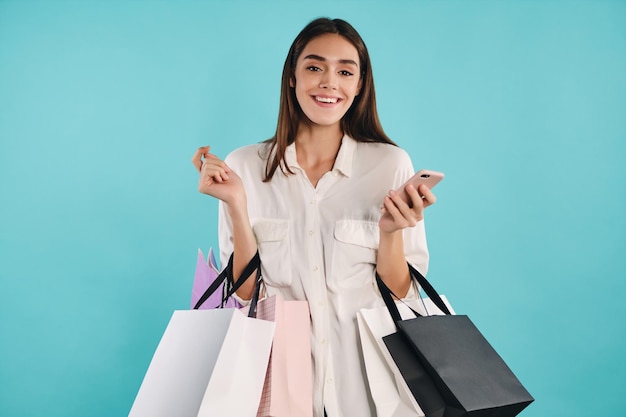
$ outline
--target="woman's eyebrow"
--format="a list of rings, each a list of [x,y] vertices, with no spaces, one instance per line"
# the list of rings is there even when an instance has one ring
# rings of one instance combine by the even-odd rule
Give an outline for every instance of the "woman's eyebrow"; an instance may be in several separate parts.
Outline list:
[[[326,58],[323,57],[315,54],[310,54],[306,56],[305,55],[304,60],[309,59],[311,59],[321,61],[326,61]],[[350,64],[358,67],[358,65],[354,60],[348,59],[340,59],[338,62],[342,64]]]

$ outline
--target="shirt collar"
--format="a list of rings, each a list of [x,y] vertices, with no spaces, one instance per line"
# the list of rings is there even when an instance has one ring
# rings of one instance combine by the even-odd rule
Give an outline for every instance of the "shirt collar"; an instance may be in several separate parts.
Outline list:
[[[342,142],[333,167],[332,172],[338,172],[349,178],[352,172],[353,162],[357,146],[357,142],[348,135],[343,135]],[[295,142],[287,146],[285,153],[285,159],[288,167],[291,168],[301,169],[297,161]]]
[[[355,155],[357,146],[357,142],[352,138],[347,135],[344,135],[339,151],[334,164],[333,171],[337,171],[341,173],[346,177],[350,177],[352,172],[353,162]]]

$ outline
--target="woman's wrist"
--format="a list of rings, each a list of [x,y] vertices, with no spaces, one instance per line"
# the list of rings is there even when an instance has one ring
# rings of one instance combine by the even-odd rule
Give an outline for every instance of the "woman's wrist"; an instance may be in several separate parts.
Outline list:
[[[390,231],[380,229],[379,238],[379,246],[384,246],[395,247],[399,244],[402,244],[403,240],[403,229],[397,229]]]
[[[243,196],[234,201],[228,202],[224,202],[225,207],[234,223],[232,224],[236,224],[243,220],[248,221],[247,200],[245,196]]]
[[[239,204],[225,204],[233,226],[233,239],[235,243],[235,248],[243,249],[243,252],[247,253],[249,252],[253,254],[256,250],[256,239],[250,222],[245,197]]]

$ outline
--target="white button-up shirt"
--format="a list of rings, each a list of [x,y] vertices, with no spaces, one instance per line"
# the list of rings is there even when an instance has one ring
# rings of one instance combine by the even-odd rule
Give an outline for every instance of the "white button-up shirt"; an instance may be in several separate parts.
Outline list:
[[[249,216],[257,241],[262,264],[262,271],[268,297],[279,292],[286,300],[308,300],[310,308],[312,328],[313,392],[314,416],[322,417],[325,406],[329,417],[375,416],[375,410],[369,394],[356,321],[356,311],[383,305],[375,281],[375,272],[379,233],[380,206],[389,190],[399,188],[414,172],[410,158],[404,150],[389,144],[358,142],[344,135],[333,169],[325,174],[315,188],[297,162],[295,144],[286,149],[286,162],[295,175],[284,175],[279,168],[269,182],[263,183],[268,144],[256,144],[237,149],[225,159],[229,167],[241,177],[247,194]],[[425,275],[428,262],[428,255],[423,221],[404,231],[405,257]],[[219,241],[222,266],[233,251],[231,218],[220,203]]]

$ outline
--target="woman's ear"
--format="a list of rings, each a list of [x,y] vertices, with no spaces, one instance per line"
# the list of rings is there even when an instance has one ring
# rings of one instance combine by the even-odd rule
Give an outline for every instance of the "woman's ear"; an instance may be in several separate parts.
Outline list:
[[[295,87],[295,77],[292,75],[289,80],[289,84],[291,88]]]

